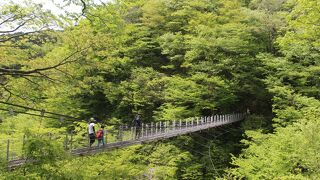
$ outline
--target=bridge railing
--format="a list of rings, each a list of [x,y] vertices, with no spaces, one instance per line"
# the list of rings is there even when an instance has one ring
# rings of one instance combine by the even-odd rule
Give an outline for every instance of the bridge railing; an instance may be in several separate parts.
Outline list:
[[[164,121],[145,123],[142,124],[141,127],[134,127],[125,125],[121,125],[112,129],[108,131],[107,135],[104,137],[107,144],[117,143],[123,141],[129,141],[140,140],[157,137],[161,137],[170,134],[180,134],[184,132],[194,132],[200,130],[232,123],[244,119],[246,113],[232,113],[234,114],[216,115],[204,117],[199,117],[189,118],[184,120]],[[46,138],[50,140],[59,142],[63,146],[66,151],[72,151],[78,149],[85,148],[89,148],[89,141],[88,134],[85,132],[79,133],[69,132],[65,134],[49,134],[41,136],[41,138]],[[24,136],[20,138],[0,139],[0,160],[11,161],[23,158],[23,149],[24,145],[28,138]],[[97,148],[97,139],[92,146]]]

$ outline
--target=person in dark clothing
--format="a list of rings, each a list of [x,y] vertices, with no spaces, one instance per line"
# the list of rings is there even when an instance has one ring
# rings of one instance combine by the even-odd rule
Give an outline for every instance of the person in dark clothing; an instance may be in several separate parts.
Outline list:
[[[136,115],[133,121],[133,125],[135,128],[135,139],[138,139],[140,137],[141,131],[141,119],[139,114],[137,115]]]

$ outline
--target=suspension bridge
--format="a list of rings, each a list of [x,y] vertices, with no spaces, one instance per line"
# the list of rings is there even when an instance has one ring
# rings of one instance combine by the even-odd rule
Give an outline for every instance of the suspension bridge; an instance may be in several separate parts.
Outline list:
[[[108,137],[115,137],[114,142],[109,142],[103,146],[98,147],[95,143],[94,145],[90,147],[88,137],[81,140],[74,138],[76,137],[72,133],[66,135],[63,142],[65,150],[73,155],[78,156],[82,156],[99,153],[108,150],[130,146],[135,144],[139,144],[144,143],[155,141],[162,139],[166,139],[178,136],[212,128],[226,125],[234,123],[240,121],[244,119],[246,115],[245,113],[238,113],[234,114],[229,114],[209,116],[208,117],[190,118],[185,120],[173,121],[168,121],[153,123],[143,124],[140,128],[124,126],[123,125],[118,127],[117,131],[114,131],[113,134],[108,133],[107,139],[108,141]],[[22,157],[22,150],[11,150],[14,148],[9,148],[14,144],[7,139],[6,146],[6,159],[10,168],[16,167],[26,163],[26,159]],[[20,155],[17,151],[21,152]],[[55,137],[50,137],[51,139]]]

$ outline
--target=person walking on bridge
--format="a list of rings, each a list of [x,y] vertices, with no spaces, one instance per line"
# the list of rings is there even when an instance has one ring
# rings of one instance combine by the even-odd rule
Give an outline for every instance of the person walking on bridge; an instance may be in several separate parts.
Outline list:
[[[141,127],[141,123],[140,114],[137,114],[134,119],[133,121],[133,125],[135,128],[135,139],[138,139],[140,136]]]
[[[97,148],[98,146],[99,148],[101,143],[103,147],[104,145],[105,147],[104,135],[105,131],[104,130],[104,125],[101,125],[100,131],[99,129],[96,134],[96,135],[98,142]]]
[[[89,142],[91,148],[92,145],[95,141],[96,136],[95,135],[95,127],[94,129],[95,123],[93,122],[95,122],[94,118],[90,118],[89,124],[88,126]]]

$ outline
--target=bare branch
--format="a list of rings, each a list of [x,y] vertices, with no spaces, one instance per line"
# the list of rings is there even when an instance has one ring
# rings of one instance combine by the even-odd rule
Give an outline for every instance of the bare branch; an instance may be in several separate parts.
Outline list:
[[[14,21],[16,18],[15,19],[16,15],[11,16],[13,17],[9,17],[1,22],[0,25],[4,24],[5,23]]]
[[[70,74],[66,72],[59,69],[60,68],[56,68],[54,69],[62,73],[66,76],[73,78],[75,77]]]
[[[31,46],[23,45],[12,45],[4,44],[0,44],[0,47],[9,47],[16,48],[25,49],[30,47]]]
[[[106,6],[106,3],[105,3],[101,0],[98,1],[104,6]]]
[[[79,50],[74,52],[67,57],[65,58],[57,64],[55,65],[42,68],[39,68],[27,71],[14,69],[0,68],[0,75],[21,75],[36,74],[36,73],[40,74],[41,72],[57,68],[66,64],[68,64],[76,61],[79,59],[69,60],[69,59],[74,56],[74,55],[84,51],[85,50],[89,48],[84,48],[86,49]]]
[[[37,87],[40,87],[40,84],[37,83],[28,78],[29,77],[24,76],[21,78],[23,78],[35,85],[37,85]]]
[[[85,9],[86,11],[87,6],[84,0],[80,0],[83,6],[82,11],[82,15],[86,14],[85,13]]]
[[[31,99],[28,99],[23,97],[19,95],[14,93],[10,90],[3,84],[0,84],[5,91],[9,93],[9,96],[6,101],[8,102],[12,96],[15,96],[25,101],[27,101],[31,100],[33,102]]]
[[[65,83],[63,81],[55,79],[52,78],[47,75],[44,74],[40,72],[36,72],[39,74],[43,77],[54,83],[56,82]]]
[[[16,38],[31,34],[38,33],[42,31],[45,27],[48,27],[46,26],[44,27],[43,27],[40,29],[36,31],[32,31],[18,34],[15,34],[9,37],[2,39],[0,39],[0,43],[3,43],[8,41],[14,38]]]
[[[11,33],[16,31],[25,25],[29,20],[27,20],[25,21],[19,25],[14,29],[5,31],[0,31],[0,33]]]

